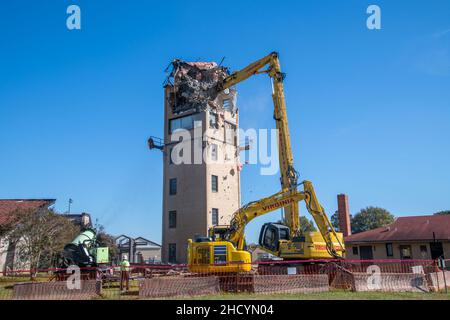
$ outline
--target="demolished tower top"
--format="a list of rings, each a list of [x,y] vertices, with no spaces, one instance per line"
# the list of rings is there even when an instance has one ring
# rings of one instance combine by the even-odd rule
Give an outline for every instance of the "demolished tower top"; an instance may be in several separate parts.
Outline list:
[[[228,69],[218,65],[214,62],[187,62],[180,60],[175,60],[171,63],[172,69],[166,83],[173,86],[174,90],[169,99],[174,114],[177,114],[189,111],[204,111],[213,103],[220,91],[220,85],[229,74]]]

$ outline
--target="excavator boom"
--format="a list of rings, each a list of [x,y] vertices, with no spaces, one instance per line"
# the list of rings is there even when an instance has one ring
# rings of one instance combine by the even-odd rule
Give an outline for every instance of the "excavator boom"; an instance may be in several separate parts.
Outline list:
[[[219,89],[224,89],[229,88],[245,80],[254,75],[258,74],[267,73],[272,80],[272,97],[274,105],[274,118],[276,122],[276,128],[278,131],[278,140],[279,160],[281,176],[281,188],[284,189],[296,190],[298,181],[298,174],[294,168],[294,164],[287,117],[283,83],[284,75],[281,70],[278,53],[273,52],[265,57],[253,63],[241,70],[236,72],[225,78]],[[285,207],[284,212],[286,223],[290,228],[291,237],[298,236],[300,232],[299,219],[299,210],[298,203],[296,202],[290,205]]]

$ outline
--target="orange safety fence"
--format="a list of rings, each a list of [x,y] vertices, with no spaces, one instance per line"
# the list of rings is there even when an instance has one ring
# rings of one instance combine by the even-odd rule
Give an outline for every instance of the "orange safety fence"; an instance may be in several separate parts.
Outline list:
[[[69,270],[56,268],[32,270],[10,270],[0,273],[0,299],[54,300],[63,299],[140,299],[186,297],[232,293],[257,294],[310,294],[338,290],[362,291],[403,292],[427,292],[440,291],[450,286],[450,271],[442,269],[436,260],[302,260],[298,261],[263,261],[252,263],[250,268],[241,268],[251,271],[231,272],[191,272],[186,264],[157,264],[131,265],[129,273],[123,274],[118,266],[104,266]],[[447,269],[450,264],[450,260],[446,260]]]

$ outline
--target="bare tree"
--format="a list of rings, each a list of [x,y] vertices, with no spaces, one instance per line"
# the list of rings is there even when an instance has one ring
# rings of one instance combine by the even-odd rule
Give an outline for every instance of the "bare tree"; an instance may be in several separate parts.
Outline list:
[[[30,275],[31,279],[35,278],[38,268],[51,266],[56,255],[61,252],[65,245],[71,241],[80,230],[66,218],[57,214],[51,209],[42,209],[40,210],[30,210],[16,211],[14,215],[14,227],[6,234],[7,240],[15,246],[15,251],[17,256],[15,260],[17,263],[14,268],[21,267],[19,268],[28,267],[30,270]]]

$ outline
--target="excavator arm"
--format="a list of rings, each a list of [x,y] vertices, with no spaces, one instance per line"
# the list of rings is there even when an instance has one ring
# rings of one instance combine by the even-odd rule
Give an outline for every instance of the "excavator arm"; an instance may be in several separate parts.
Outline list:
[[[272,52],[267,56],[253,63],[241,70],[233,73],[225,79],[219,86],[218,90],[223,90],[231,87],[257,74],[267,73],[272,80],[272,95],[274,106],[274,117],[278,131],[278,136],[279,158],[281,177],[281,188],[293,191],[297,190],[298,178],[298,174],[294,168],[294,164],[291,146],[286,109],[283,84],[284,75],[281,70],[278,53]],[[299,217],[299,209],[297,201],[284,208],[286,224],[290,227],[291,237],[298,236],[300,232]]]
[[[243,250],[245,241],[244,231],[247,224],[252,220],[275,210],[296,204],[300,201],[304,200],[309,213],[310,213],[319,229],[325,241],[329,254],[336,259],[341,257],[333,245],[333,239],[337,240],[341,248],[344,248],[335,231],[323,208],[320,204],[316,196],[312,183],[308,181],[303,181],[304,191],[299,191],[283,190],[270,196],[257,201],[252,202],[244,206],[233,214],[229,229],[224,238],[229,241],[233,242],[238,250]]]
[[[341,256],[337,251],[333,243],[333,238],[338,242],[341,249],[345,247],[344,246],[339,239],[337,234],[324,209],[319,202],[312,184],[310,181],[304,181],[303,183],[304,189],[303,193],[307,209],[313,218],[319,230],[325,241],[328,253],[335,258],[340,258]]]
[[[252,63],[243,69],[235,72],[226,78],[225,78],[223,82],[219,84],[219,91],[229,88],[249,78],[254,75],[268,72],[268,70],[262,71],[263,68],[270,64],[273,59],[279,55],[274,52],[267,56],[257,61]]]
[[[301,192],[287,190],[283,190],[266,198],[252,202],[244,206],[234,213],[231,221],[229,230],[225,236],[225,239],[234,243],[238,250],[243,250],[245,240],[244,231],[247,224],[252,220],[258,217],[278,209],[284,208],[300,201],[306,199],[306,195]]]

